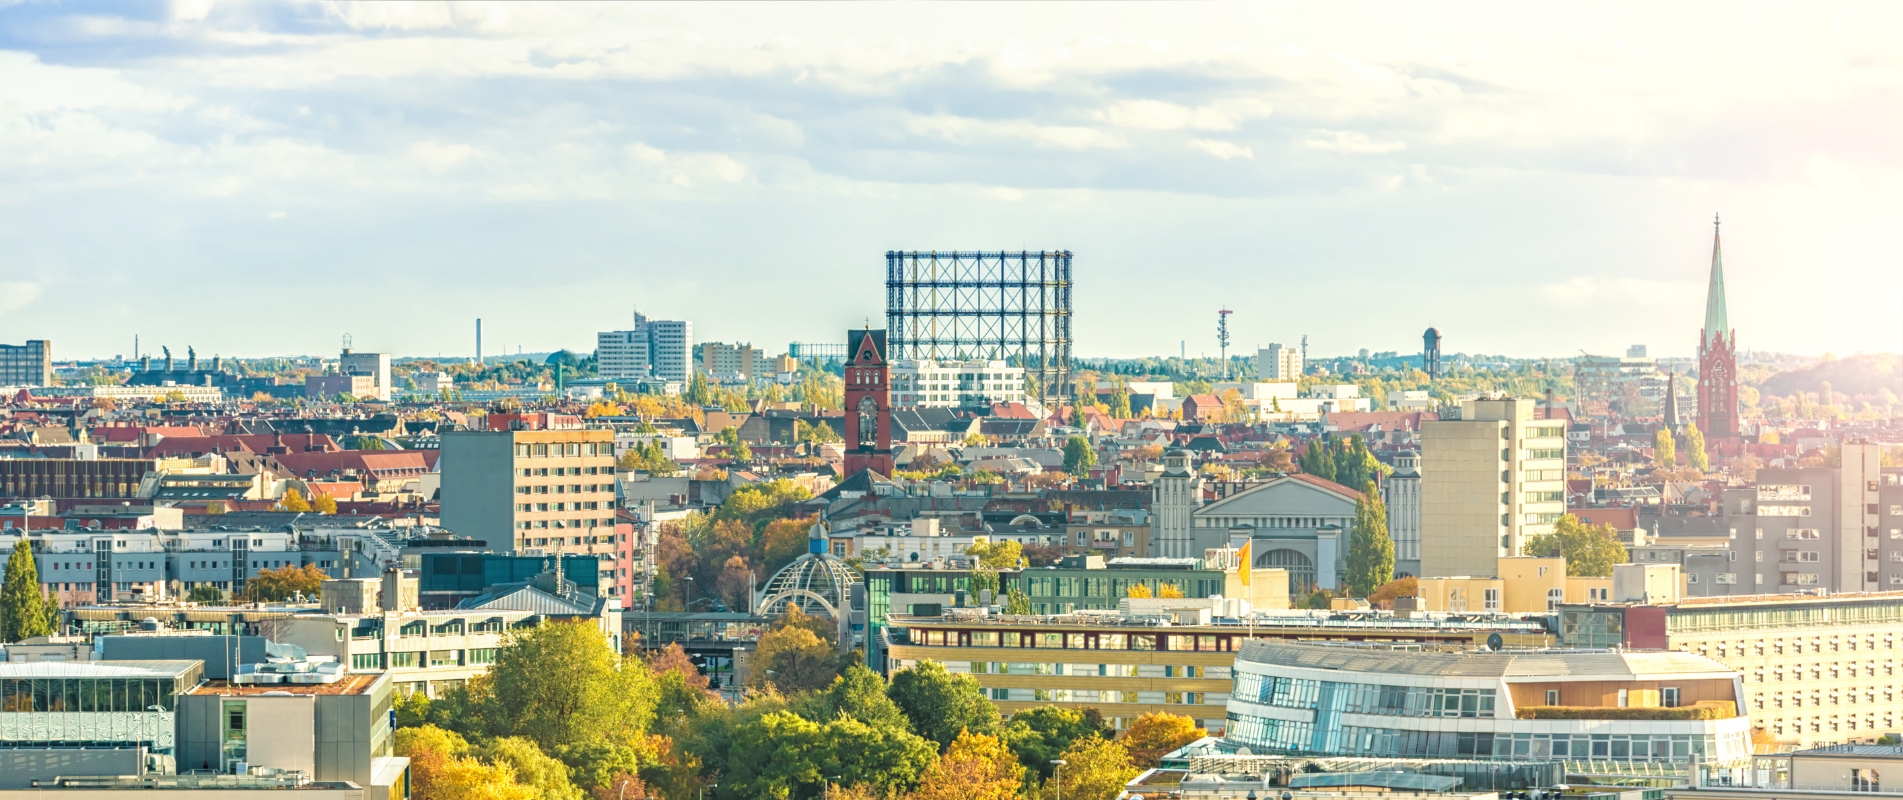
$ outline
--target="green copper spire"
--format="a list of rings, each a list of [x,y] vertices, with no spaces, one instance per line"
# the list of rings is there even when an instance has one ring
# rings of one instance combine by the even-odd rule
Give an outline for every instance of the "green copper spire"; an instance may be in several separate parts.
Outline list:
[[[1721,340],[1729,341],[1729,333],[1720,242],[1718,230],[1719,220],[1714,214],[1714,241],[1705,321],[1703,330],[1704,344],[1709,345]]]

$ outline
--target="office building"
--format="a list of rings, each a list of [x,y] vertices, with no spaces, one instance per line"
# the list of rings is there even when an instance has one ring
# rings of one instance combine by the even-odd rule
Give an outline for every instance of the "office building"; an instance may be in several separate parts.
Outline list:
[[[1754,488],[1725,492],[1717,522],[1730,551],[1685,560],[1694,595],[1745,595],[1821,590],[1833,593],[1903,590],[1903,469],[1881,467],[1883,445],[1862,441],[1842,443],[1836,466],[1761,469]]]
[[[1393,471],[1382,484],[1383,501],[1387,511],[1388,532],[1395,549],[1395,573],[1397,577],[1420,576],[1421,524],[1421,486],[1420,455],[1418,451],[1401,451],[1394,460]]]
[[[1599,761],[1618,765],[1648,765],[1660,773],[1727,772],[1741,777],[1751,761],[1750,719],[1741,706],[1737,671],[1710,659],[1683,652],[1447,651],[1412,645],[1378,646],[1248,640],[1236,652],[1226,739],[1258,752],[1354,757]]]
[[[21,345],[10,345],[0,344],[0,387],[16,386],[37,387],[50,385],[54,374],[52,369],[50,340],[29,340]]]
[[[142,746],[156,752],[171,753],[176,745],[174,725],[175,698],[203,681],[203,662],[171,660],[102,661],[75,662],[0,662],[0,738],[5,740],[6,748],[87,745],[102,746]]]
[[[134,459],[112,458],[87,459],[67,458],[41,458],[19,459],[0,459],[0,498],[88,498],[117,500],[136,498],[147,475],[160,468],[183,469],[180,459]]]
[[[598,378],[610,381],[631,381],[654,380],[686,384],[694,371],[692,322],[675,320],[652,320],[636,311],[632,330],[602,332],[598,334],[597,360]]]
[[[1290,382],[1299,380],[1304,368],[1302,353],[1298,347],[1288,346],[1278,343],[1272,343],[1266,347],[1258,349],[1258,376],[1260,380]]]
[[[390,673],[347,674],[305,669],[283,674],[260,669],[251,676],[242,675],[233,681],[211,681],[179,692],[177,701],[177,770],[237,774],[261,768],[301,772],[318,781],[350,781],[363,788],[365,797],[402,797],[408,788],[408,759],[394,756],[393,704],[397,693]],[[292,668],[315,667],[309,664],[285,664]]]
[[[995,404],[1026,402],[1024,370],[1001,361],[972,360],[966,361],[939,361],[921,359],[899,361],[892,364],[890,372],[892,403],[896,408],[947,408],[986,409]]]
[[[1422,428],[1421,478],[1421,577],[1489,576],[1500,557],[1519,555],[1527,537],[1550,533],[1555,522],[1565,514],[1566,424],[1534,420],[1535,400],[1524,398],[1483,398],[1463,401],[1460,418],[1425,422]]]
[[[87,529],[34,530],[0,529],[0,552],[10,552],[25,537],[32,542],[39,579],[51,595],[65,605],[122,602],[180,597],[200,585],[242,595],[249,579],[261,570],[312,565],[337,577],[344,573],[347,561],[339,542],[282,530],[233,530]],[[352,542],[377,538],[368,532],[360,532]],[[375,552],[366,546],[361,552]]]
[[[1251,639],[1309,639],[1481,646],[1494,637],[1514,646],[1542,647],[1552,640],[1538,621],[1507,619],[1491,621],[1417,620],[1349,620],[1289,613],[1235,615],[1242,609],[1234,600],[1125,600],[1115,610],[1027,617],[983,614],[974,609],[922,607],[915,613],[895,612],[885,642],[894,671],[928,659],[943,663],[951,672],[971,675],[1006,715],[1044,705],[1097,710],[1116,728],[1126,727],[1143,713],[1166,712],[1191,717],[1201,726],[1218,733],[1227,726],[1224,713],[1238,651]]]
[[[339,357],[339,373],[345,376],[365,376],[373,379],[370,394],[358,394],[359,399],[368,399],[373,398],[389,402],[391,398],[391,355],[387,353],[371,353],[353,352],[346,347]]]
[[[547,413],[488,415],[483,429],[446,432],[441,435],[441,519],[443,526],[463,535],[488,542],[493,550],[514,553],[531,547],[550,553],[600,554],[613,552],[614,522],[614,430],[584,428],[578,416]]]
[[[729,344],[718,342],[707,342],[698,345],[698,368],[715,380],[728,383],[739,382],[749,383],[771,377],[773,373],[773,366],[762,350],[747,344]]]
[[[1567,605],[1560,608],[1560,643],[1564,646],[1683,650],[1715,659],[1740,673],[1747,707],[1757,726],[1775,739],[1804,746],[1872,740],[1883,734],[1903,731],[1903,677],[1897,673],[1898,647],[1903,644],[1903,593],[1889,592],[1842,596],[1762,595],[1753,597],[1687,598],[1672,604],[1610,603]]]

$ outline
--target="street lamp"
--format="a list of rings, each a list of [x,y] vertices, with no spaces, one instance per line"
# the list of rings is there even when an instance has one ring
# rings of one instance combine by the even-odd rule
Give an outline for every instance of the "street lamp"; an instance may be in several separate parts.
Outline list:
[[[823,786],[823,797],[830,798],[830,787],[842,776],[825,776],[826,783]]]
[[[1049,762],[1056,766],[1055,772],[1056,786],[1056,800],[1061,800],[1061,772],[1062,766],[1066,765],[1067,761],[1063,759],[1056,759]]]

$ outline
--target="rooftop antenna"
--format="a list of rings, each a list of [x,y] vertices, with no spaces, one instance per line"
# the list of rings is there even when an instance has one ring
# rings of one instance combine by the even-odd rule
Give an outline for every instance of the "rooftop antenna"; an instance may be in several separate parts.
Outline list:
[[[1222,377],[1226,382],[1230,376],[1229,371],[1230,367],[1226,353],[1230,340],[1227,324],[1227,317],[1234,312],[1224,306],[1219,312],[1218,338],[1222,367]]]

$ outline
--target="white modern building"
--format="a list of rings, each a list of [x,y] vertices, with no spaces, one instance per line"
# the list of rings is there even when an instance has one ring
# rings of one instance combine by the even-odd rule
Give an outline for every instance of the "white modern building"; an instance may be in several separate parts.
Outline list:
[[[1265,381],[1297,381],[1303,372],[1303,358],[1299,348],[1276,343],[1272,343],[1265,348],[1260,348],[1258,352],[1258,376]]]
[[[1355,757],[1594,761],[1622,765],[1646,764],[1659,771],[1743,771],[1751,764],[1750,719],[1737,702],[1743,695],[1740,674],[1720,663],[1691,653],[1671,651],[1431,651],[1416,645],[1329,644],[1254,640],[1243,644],[1236,657],[1226,739],[1259,752]]]
[[[387,353],[370,353],[354,352],[345,347],[340,356],[339,363],[339,374],[345,376],[362,376],[371,378],[375,398],[385,401],[391,400],[391,355]],[[359,394],[359,399],[367,399],[364,395]]]
[[[1027,399],[1025,374],[1023,368],[1008,366],[1002,361],[977,360],[940,362],[928,359],[896,361],[890,368],[891,403],[894,408],[982,408],[998,403],[1023,403]]]
[[[599,332],[597,348],[598,375],[602,380],[617,381],[656,380],[686,383],[694,371],[692,325],[690,321],[670,320],[652,320],[636,311],[632,330]]]

